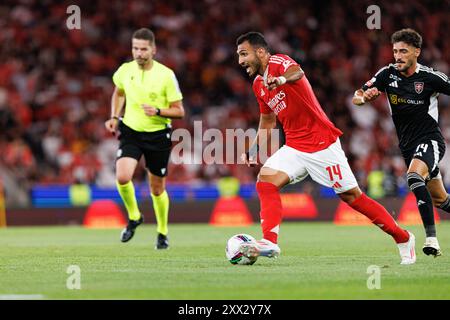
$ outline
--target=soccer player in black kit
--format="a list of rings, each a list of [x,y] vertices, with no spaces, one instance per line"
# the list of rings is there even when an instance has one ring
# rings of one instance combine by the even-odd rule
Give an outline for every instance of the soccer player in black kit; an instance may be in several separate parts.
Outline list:
[[[419,210],[426,231],[426,240],[423,249],[424,254],[436,257],[442,255],[436,235],[433,206],[450,213],[450,197],[444,187],[438,165],[445,152],[445,142],[438,124],[438,103],[437,98],[440,92],[450,96],[450,81],[447,75],[417,63],[421,51],[422,37],[415,31],[409,28],[400,30],[394,33],[391,38],[395,63],[381,68],[372,79],[355,92],[352,102],[356,105],[362,105],[366,102],[376,99],[383,91],[386,95],[399,141],[399,146],[407,166],[407,184],[416,197]]]

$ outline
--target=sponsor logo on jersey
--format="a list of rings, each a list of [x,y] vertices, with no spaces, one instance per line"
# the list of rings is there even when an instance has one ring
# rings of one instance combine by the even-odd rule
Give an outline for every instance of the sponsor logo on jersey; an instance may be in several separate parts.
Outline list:
[[[393,94],[389,94],[390,99],[391,103],[396,105],[397,103],[398,105],[397,95]]]
[[[397,81],[401,81],[402,79],[399,77],[393,74],[390,74],[389,77],[391,79],[393,79]]]
[[[423,92],[424,86],[424,82],[414,82],[414,86],[416,93],[420,94],[421,93]]]
[[[268,105],[276,115],[284,109],[285,109],[287,105],[286,104],[283,100],[286,96],[285,92],[282,90],[276,94],[268,103]]]
[[[395,105],[400,104],[419,105],[421,105],[425,104],[425,102],[424,100],[420,100],[408,99],[402,97],[398,97],[398,95],[393,94],[389,94],[389,99],[391,103],[391,104]]]
[[[336,189],[341,188],[343,187],[341,186],[343,185],[339,184],[339,182],[335,182],[337,183],[333,184],[332,188]]]
[[[423,100],[417,100],[401,98],[398,98],[398,102],[401,103],[413,105],[421,105],[425,103],[425,101]]]

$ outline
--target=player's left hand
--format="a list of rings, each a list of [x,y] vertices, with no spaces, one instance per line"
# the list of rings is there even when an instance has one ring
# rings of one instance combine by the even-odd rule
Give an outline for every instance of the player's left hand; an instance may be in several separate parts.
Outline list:
[[[267,88],[270,90],[272,90],[281,85],[284,84],[280,77],[274,77],[270,75],[267,78]]]
[[[154,116],[158,113],[157,112],[156,108],[146,104],[141,104],[141,106],[144,111],[145,115],[150,116]]]
[[[365,101],[371,101],[375,99],[379,96],[380,96],[381,92],[375,87],[371,88],[370,88],[365,91],[364,92],[363,97]]]

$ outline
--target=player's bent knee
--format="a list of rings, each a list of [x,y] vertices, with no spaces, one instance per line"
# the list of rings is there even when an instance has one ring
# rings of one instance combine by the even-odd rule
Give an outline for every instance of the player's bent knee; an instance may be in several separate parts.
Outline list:
[[[162,188],[157,188],[151,187],[151,193],[156,196],[160,196],[164,191],[164,189]]]
[[[437,196],[433,197],[432,195],[432,200],[433,204],[436,208],[440,208],[440,207],[447,199],[447,197],[435,197]]]
[[[257,181],[260,182],[265,182],[270,183],[280,188],[287,184],[290,180],[288,175],[283,172],[273,169],[265,167],[262,167],[260,171]]]
[[[165,190],[164,183],[160,182],[152,182],[150,185],[152,195],[158,196],[162,194]]]
[[[407,175],[415,173],[423,177],[427,177],[429,174],[428,168],[426,163],[419,159],[415,158],[414,158],[407,171]]]
[[[116,178],[117,182],[121,185],[124,185],[130,182],[131,181],[131,177],[127,175],[117,175]]]
[[[410,190],[413,191],[417,188],[426,186],[425,180],[419,173],[415,172],[409,172],[407,175],[407,183]]]
[[[338,195],[341,199],[343,201],[349,204],[353,202],[361,196],[362,194],[361,189],[360,191],[359,187],[356,187],[339,194]]]
[[[280,171],[267,167],[262,167],[259,173],[259,176],[264,177],[264,179],[270,179],[270,178],[275,176],[279,174],[280,172]]]

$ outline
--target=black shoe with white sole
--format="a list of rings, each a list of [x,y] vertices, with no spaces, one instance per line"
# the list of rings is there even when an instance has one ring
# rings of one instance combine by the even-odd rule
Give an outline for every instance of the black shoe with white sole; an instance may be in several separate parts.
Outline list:
[[[143,223],[143,216],[140,216],[142,217],[138,220],[129,220],[127,227],[122,231],[121,236],[121,242],[127,242],[133,238],[135,231],[138,226]]]
[[[424,245],[423,250],[424,254],[429,255],[431,255],[435,257],[441,256],[442,254],[441,250],[438,248],[431,247],[425,246]]]
[[[435,258],[442,255],[442,252],[440,248],[439,243],[436,237],[427,237],[425,243],[423,247],[423,250],[424,254],[434,256]]]

